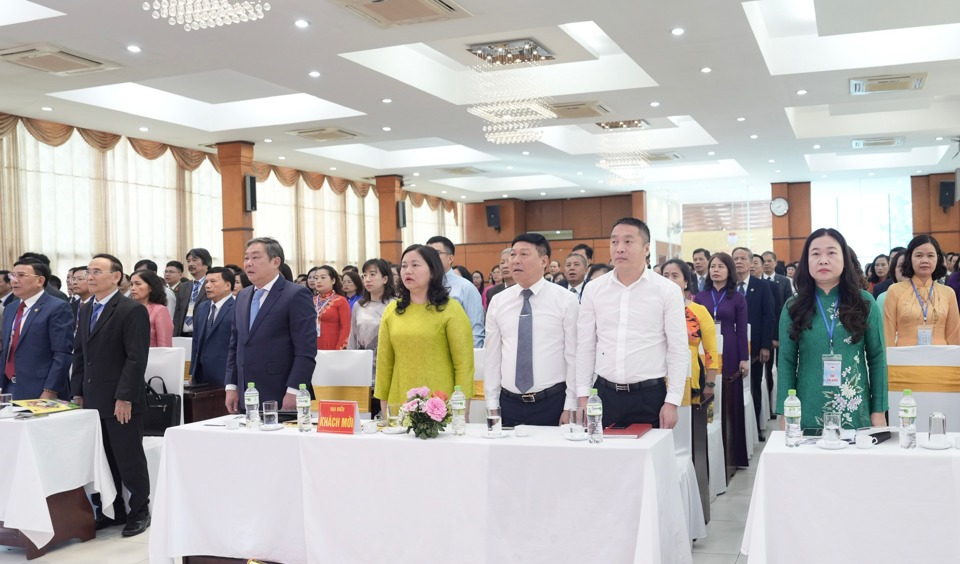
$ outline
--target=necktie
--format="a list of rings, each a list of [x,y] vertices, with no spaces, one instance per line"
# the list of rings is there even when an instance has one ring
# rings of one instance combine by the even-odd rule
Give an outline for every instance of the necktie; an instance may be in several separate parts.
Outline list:
[[[4,369],[7,377],[13,379],[15,375],[15,363],[14,358],[19,338],[21,326],[21,322],[25,311],[25,302],[21,301],[15,317],[12,335]]]
[[[93,309],[90,320],[90,331],[92,332],[98,320],[100,314],[105,304],[94,302]]]
[[[738,291],[740,294],[745,296],[745,284],[744,282],[740,282],[738,286]]]
[[[705,277],[700,275],[699,280],[698,287],[699,291],[703,290],[705,286]]]
[[[531,289],[524,289],[521,293],[524,301],[520,313],[518,331],[516,377],[516,384],[519,391],[523,394],[533,387],[532,344],[532,311],[529,299],[532,294]]]
[[[569,286],[569,289],[572,293],[577,294],[578,292],[575,286]],[[529,291],[528,289],[527,291]]]
[[[212,331],[214,323],[216,316],[216,306],[214,303],[211,307],[210,315],[208,317],[207,322],[205,327],[204,340],[206,340],[209,336]]]
[[[201,285],[200,281],[195,281],[192,288],[190,300],[190,305],[195,305],[199,295],[199,289]],[[193,322],[193,318],[192,314],[188,314],[185,318],[184,322],[186,326],[192,326]],[[192,311],[189,307],[187,311]]]
[[[255,290],[251,305],[250,322],[250,327],[251,329],[259,311],[260,307],[261,298],[266,291],[265,289],[255,289]]]

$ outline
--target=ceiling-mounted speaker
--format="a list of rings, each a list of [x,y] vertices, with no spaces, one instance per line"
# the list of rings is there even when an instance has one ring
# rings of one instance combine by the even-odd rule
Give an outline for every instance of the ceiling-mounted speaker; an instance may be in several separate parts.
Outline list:
[[[950,207],[954,206],[957,200],[956,195],[956,182],[950,181],[940,181],[939,202],[945,213],[947,212]]]
[[[500,213],[500,205],[486,205],[486,214],[487,226],[493,228],[499,233],[501,228]]]
[[[397,202],[397,220],[398,228],[403,229],[407,227],[406,210],[404,201],[399,201],[401,202]]]
[[[243,179],[244,191],[244,208],[246,212],[252,212],[257,210],[256,183],[256,177],[252,175],[244,175]]]

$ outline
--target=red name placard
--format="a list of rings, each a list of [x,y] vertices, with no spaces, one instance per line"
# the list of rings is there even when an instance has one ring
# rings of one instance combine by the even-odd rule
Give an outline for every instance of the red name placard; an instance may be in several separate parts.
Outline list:
[[[318,402],[319,411],[318,409],[319,417],[317,427],[317,432],[324,433],[354,434],[357,426],[357,403],[352,401],[324,401],[322,400]]]

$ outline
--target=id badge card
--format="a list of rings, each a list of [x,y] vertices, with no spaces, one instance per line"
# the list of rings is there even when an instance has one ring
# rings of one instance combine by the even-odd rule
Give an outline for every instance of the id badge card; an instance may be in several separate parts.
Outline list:
[[[932,345],[932,339],[933,327],[922,326],[918,328],[918,336],[917,341],[919,346],[927,346]]]
[[[822,355],[823,365],[823,387],[838,387],[841,385],[842,359],[841,355],[833,354]]]
[[[717,321],[715,324],[715,330],[717,335],[722,335],[722,326],[721,322]]]
[[[316,325],[316,330],[318,339],[320,336],[321,338],[321,324],[318,322]]]
[[[194,313],[194,308],[195,304],[191,301],[188,305],[186,316],[192,318]]]

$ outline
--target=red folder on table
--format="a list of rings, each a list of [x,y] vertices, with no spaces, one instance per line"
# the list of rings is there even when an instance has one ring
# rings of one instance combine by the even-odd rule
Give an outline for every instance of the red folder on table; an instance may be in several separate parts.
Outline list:
[[[605,438],[623,438],[627,439],[634,438],[640,438],[647,432],[652,429],[652,425],[636,423],[625,427],[615,424],[611,425],[604,429],[603,434]]]

